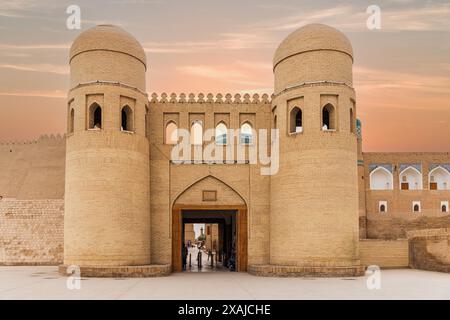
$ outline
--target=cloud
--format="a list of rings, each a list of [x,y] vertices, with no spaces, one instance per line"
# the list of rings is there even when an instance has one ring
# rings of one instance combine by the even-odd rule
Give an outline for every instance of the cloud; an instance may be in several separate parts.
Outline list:
[[[423,3],[419,5],[403,2],[404,7],[400,7],[392,8],[387,5],[381,5],[381,15],[382,27],[381,31],[450,31],[450,3]],[[346,31],[368,31],[366,23],[370,15],[365,11],[366,7],[345,5],[332,8],[320,9],[311,10],[277,19],[266,21],[261,26],[262,28],[273,31],[278,31],[293,30],[310,23],[325,23]]]
[[[274,40],[264,34],[258,34],[257,32],[251,33],[246,33],[242,32],[240,33],[220,33],[216,36],[210,38],[216,39],[213,41],[192,41],[170,42],[147,42],[143,44],[144,50],[150,53],[194,53],[210,51],[225,50],[240,50],[251,49],[272,48],[276,43]]]
[[[188,66],[178,67],[177,70],[182,73],[200,77],[212,79],[227,82],[251,86],[264,86],[265,83],[256,81],[248,74],[242,71],[243,70],[232,69],[228,66],[224,66],[222,67],[218,66],[197,65],[193,66]]]
[[[56,65],[50,64],[0,64],[0,68],[12,69],[14,70],[34,72],[48,73],[52,73],[61,75],[65,75],[69,74],[69,67],[67,66]]]
[[[355,67],[354,70],[355,79],[354,83],[357,93],[365,99],[365,104],[376,105],[377,108],[383,107],[392,109],[425,110],[449,110],[450,92],[450,77],[410,73],[369,68],[365,67]]]
[[[8,96],[27,97],[36,97],[57,98],[66,98],[68,93],[60,90],[54,90],[52,91],[37,91],[17,92],[1,92],[0,90],[0,96]]]
[[[0,44],[0,49],[22,50],[40,50],[55,49],[59,49],[66,50],[70,48],[71,44],[69,43],[63,43],[61,44]]]

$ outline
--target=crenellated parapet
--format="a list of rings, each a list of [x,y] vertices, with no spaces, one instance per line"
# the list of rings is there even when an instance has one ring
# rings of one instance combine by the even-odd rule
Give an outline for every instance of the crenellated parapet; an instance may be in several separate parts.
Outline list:
[[[188,94],[183,93],[177,94],[172,92],[169,96],[166,92],[159,95],[156,93],[151,94],[150,103],[204,103],[227,104],[270,104],[272,100],[273,96],[266,94],[258,95],[260,94],[252,94],[246,93],[242,95],[238,93],[233,95],[229,93],[225,94],[218,93],[215,96],[211,93],[206,94],[200,93],[196,94],[192,93]]]
[[[38,139],[31,140],[13,141],[0,141],[0,146],[12,146],[29,145],[43,143],[50,142],[54,142],[56,143],[65,141],[66,136],[64,135],[66,134],[43,134],[45,135],[41,135]]]

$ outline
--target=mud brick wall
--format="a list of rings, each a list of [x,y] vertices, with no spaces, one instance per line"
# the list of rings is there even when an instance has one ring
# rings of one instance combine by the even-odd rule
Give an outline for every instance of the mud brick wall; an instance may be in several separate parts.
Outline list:
[[[1,199],[0,202],[0,265],[57,265],[63,262],[63,232],[64,200],[60,199],[36,200]]]
[[[418,269],[450,273],[450,228],[443,228],[439,229],[432,229],[408,232],[410,259],[410,267]]]
[[[360,240],[360,254],[361,264],[365,266],[376,265],[382,268],[389,268],[408,267],[409,262],[408,251],[408,240],[404,239],[398,240],[368,240]]]

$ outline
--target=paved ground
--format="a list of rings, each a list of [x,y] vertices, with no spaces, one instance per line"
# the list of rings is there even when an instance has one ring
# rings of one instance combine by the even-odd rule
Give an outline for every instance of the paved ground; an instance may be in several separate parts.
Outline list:
[[[381,275],[381,290],[367,290],[367,278],[331,278],[327,279],[317,278],[267,278],[257,277],[244,273],[223,272],[209,273],[179,273],[163,278],[147,278],[113,279],[92,278],[81,280],[81,290],[68,290],[66,284],[67,278],[59,276],[55,267],[0,267],[0,299],[190,299],[334,299],[450,299],[450,274],[411,270],[382,270]]]

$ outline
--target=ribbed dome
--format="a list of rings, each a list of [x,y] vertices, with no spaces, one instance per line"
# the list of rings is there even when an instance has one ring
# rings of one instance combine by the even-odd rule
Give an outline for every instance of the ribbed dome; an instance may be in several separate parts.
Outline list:
[[[336,29],[326,25],[320,24],[309,24],[298,29],[285,38],[275,52],[273,63],[274,67],[281,61],[286,58],[303,52],[322,50],[331,50],[340,51],[349,54],[353,59],[353,52],[351,44],[347,37],[343,33]]]
[[[95,50],[103,50],[121,52],[132,56],[141,61],[146,67],[146,55],[140,43],[130,34],[121,28],[113,25],[100,25],[89,29],[78,36],[73,43],[70,50],[70,61],[75,56],[83,52]]]

